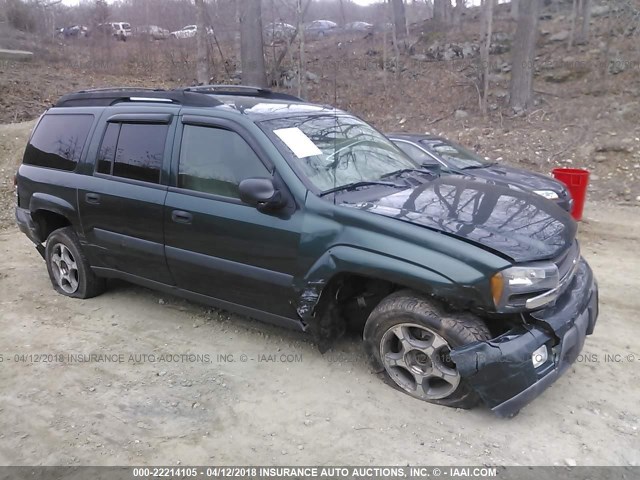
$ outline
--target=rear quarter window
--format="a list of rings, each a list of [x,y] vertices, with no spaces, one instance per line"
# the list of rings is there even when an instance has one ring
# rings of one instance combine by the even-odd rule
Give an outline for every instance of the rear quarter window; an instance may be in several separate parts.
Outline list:
[[[39,123],[26,149],[23,161],[24,164],[69,171],[73,171],[81,157],[89,132],[94,120],[94,116],[90,114],[63,114],[61,115],[45,115]]]

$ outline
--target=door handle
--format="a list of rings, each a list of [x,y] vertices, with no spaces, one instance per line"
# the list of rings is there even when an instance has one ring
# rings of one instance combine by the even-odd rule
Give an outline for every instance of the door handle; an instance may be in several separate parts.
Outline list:
[[[193,217],[191,213],[185,211],[175,210],[173,210],[171,216],[172,220],[177,223],[190,224],[191,224]]]
[[[95,193],[86,193],[85,198],[86,202],[92,204],[99,204],[100,202],[100,195]]]

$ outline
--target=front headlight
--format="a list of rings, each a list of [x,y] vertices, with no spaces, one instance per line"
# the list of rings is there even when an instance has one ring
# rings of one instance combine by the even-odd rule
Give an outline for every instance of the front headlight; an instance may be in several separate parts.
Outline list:
[[[549,200],[556,200],[560,197],[559,196],[556,192],[549,190],[534,190],[534,193],[543,197]]]
[[[557,288],[559,284],[559,272],[557,266],[552,263],[538,263],[534,264],[513,266],[495,274],[491,280],[491,292],[497,310],[522,310],[527,308],[527,300]],[[536,302],[537,307],[543,306]]]

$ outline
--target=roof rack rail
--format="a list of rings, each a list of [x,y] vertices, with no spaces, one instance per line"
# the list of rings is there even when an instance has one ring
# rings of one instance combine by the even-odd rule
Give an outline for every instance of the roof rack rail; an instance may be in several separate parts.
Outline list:
[[[182,90],[173,90],[126,88],[115,88],[113,89],[102,89],[76,92],[62,96],[54,106],[61,107],[96,106],[109,106],[121,103],[134,102],[167,103],[178,105],[202,107],[213,107],[223,105],[223,102],[209,95],[204,95],[198,92],[194,92]]]
[[[182,89],[183,91],[194,92],[209,94],[226,95],[244,96],[259,97],[280,100],[286,100],[299,102],[303,102],[304,100],[296,96],[279,92],[275,92],[268,88],[255,86],[241,85],[217,84],[210,85],[204,85],[188,87]]]
[[[132,87],[131,87],[121,86],[123,87],[107,87],[88,89],[84,89],[77,92],[78,93],[94,93],[99,92],[134,91],[146,91],[144,92],[153,91],[165,91],[165,89],[157,88]]]

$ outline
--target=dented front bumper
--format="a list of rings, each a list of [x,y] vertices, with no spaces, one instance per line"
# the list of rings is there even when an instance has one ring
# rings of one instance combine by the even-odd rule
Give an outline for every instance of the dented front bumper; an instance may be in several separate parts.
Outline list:
[[[451,356],[463,378],[467,380],[493,412],[500,416],[512,416],[547,388],[574,363],[583,347],[586,336],[593,332],[598,314],[598,288],[591,269],[585,260],[581,259],[571,284],[552,307],[525,315],[526,324],[521,325],[490,341],[473,343],[453,350]],[[531,355],[543,345],[547,346],[548,358],[546,362],[534,369]]]

